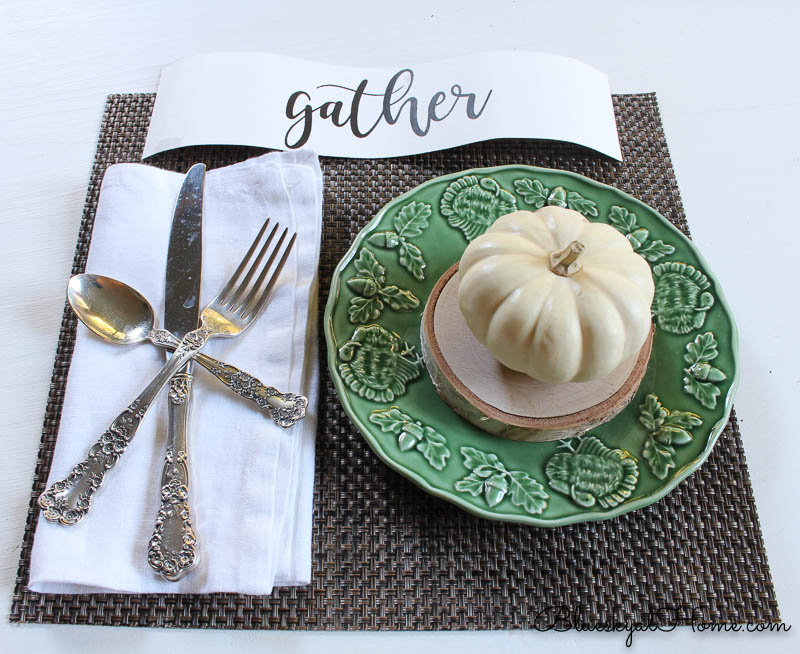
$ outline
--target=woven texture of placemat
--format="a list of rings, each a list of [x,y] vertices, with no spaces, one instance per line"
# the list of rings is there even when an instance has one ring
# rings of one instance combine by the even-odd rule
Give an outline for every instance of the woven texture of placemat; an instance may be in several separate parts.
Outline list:
[[[315,475],[312,584],[305,587],[275,589],[271,596],[146,594],[39,595],[27,589],[31,547],[39,511],[34,500],[44,488],[52,458],[75,336],[76,320],[65,307],[10,618],[15,622],[260,629],[495,629],[543,627],[560,607],[571,612],[572,624],[646,623],[650,614],[659,614],[662,625],[701,619],[707,622],[776,622],[780,620],[736,418],[733,414],[706,463],[671,493],[653,505],[610,520],[548,529],[483,520],[425,493],[377,459],[342,409],[326,369],[322,371]],[[320,273],[320,317],[334,268],[360,229],[392,198],[433,177],[469,168],[518,163],[571,170],[622,189],[652,206],[689,235],[654,94],[615,95],[614,103],[625,162],[615,162],[583,148],[555,142],[497,141],[415,156],[380,160],[322,159],[325,182],[324,223]],[[108,165],[140,160],[154,100],[153,94],[109,95],[77,244],[73,273],[84,271],[101,180]],[[218,168],[265,152],[257,148],[213,146],[181,149],[151,158],[149,164],[182,172],[197,161]]]

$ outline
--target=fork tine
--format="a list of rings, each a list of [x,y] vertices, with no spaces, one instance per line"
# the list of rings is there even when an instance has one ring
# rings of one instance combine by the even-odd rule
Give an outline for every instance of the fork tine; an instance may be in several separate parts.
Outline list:
[[[239,311],[244,315],[246,307],[251,303],[253,297],[258,291],[258,289],[263,281],[264,276],[274,260],[286,236],[288,229],[284,229],[277,242],[271,250],[257,281],[250,286],[249,291],[244,299],[231,306],[232,310]],[[247,283],[256,271],[257,266],[255,264],[248,275]],[[238,291],[239,297],[246,291],[245,284],[242,284]],[[263,249],[261,255],[265,253]],[[260,255],[259,259],[263,258]]]
[[[249,261],[268,226],[270,222],[270,218],[268,216],[262,227],[245,256],[236,270],[221,291],[217,294],[216,299],[223,303],[227,301],[227,296],[233,288]]]
[[[297,237],[297,233],[293,233],[264,290],[258,296],[256,292],[265,278],[269,266],[265,267],[254,289],[251,293],[252,298],[246,307],[243,312],[243,319],[255,318],[262,311],[266,304],[273,287],[283,268],[293,248]],[[282,236],[281,241],[288,231],[287,229]]]
[[[237,286],[229,303],[230,308],[235,311],[237,306],[243,305],[239,301],[249,284],[269,248],[275,234],[281,225],[276,224],[273,228],[256,258],[250,266],[248,271],[243,280]]]

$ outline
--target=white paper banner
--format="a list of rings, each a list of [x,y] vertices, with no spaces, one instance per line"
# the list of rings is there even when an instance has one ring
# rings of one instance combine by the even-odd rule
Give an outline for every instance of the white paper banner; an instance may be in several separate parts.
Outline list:
[[[274,149],[310,148],[322,155],[359,158],[381,158],[428,152],[485,140],[501,138],[534,138],[574,142],[620,160],[621,155],[607,76],[581,62],[561,56],[528,52],[491,52],[428,63],[390,68],[353,68],[262,53],[219,53],[195,56],[175,63],[163,69],[143,157],[183,146],[221,144],[248,145]]]

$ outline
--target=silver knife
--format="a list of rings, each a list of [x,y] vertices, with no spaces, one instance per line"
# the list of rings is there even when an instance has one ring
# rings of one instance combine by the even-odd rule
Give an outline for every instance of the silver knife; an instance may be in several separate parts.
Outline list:
[[[198,557],[196,537],[192,524],[187,438],[192,392],[192,361],[173,376],[169,383],[168,414],[168,431],[164,465],[161,479],[160,504],[155,526],[148,548],[148,562],[165,580],[178,581],[196,565]],[[202,217],[205,164],[196,164],[186,174],[176,202],[168,249],[165,286],[164,328],[180,340],[187,333],[197,328],[199,323],[202,258]]]

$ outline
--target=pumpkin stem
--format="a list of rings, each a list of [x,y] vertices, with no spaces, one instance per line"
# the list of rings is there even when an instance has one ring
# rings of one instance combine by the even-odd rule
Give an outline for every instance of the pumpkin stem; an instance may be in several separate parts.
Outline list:
[[[576,240],[570,243],[563,249],[550,253],[550,270],[554,273],[563,276],[568,277],[581,270],[582,264],[579,258],[584,249],[584,245]]]

